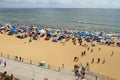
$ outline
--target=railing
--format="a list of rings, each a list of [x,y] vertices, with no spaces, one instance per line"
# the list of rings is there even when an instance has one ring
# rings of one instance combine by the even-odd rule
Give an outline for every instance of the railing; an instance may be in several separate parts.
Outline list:
[[[22,62],[36,66],[38,66],[42,68],[48,69],[56,71],[60,71],[61,68],[57,66],[54,66],[49,64],[45,64],[45,66],[40,66],[40,62],[33,61],[32,59],[27,59],[20,57],[12,55],[6,54],[1,52],[0,55],[2,57],[11,59],[17,61]]]

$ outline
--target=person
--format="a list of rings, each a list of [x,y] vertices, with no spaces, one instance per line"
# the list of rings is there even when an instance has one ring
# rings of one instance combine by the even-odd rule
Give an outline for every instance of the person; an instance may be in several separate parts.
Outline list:
[[[100,58],[99,57],[97,63],[101,62],[100,61]]]
[[[87,54],[86,53],[86,51],[83,51],[83,55]]]
[[[113,56],[114,52],[113,50],[111,56]]]
[[[89,52],[89,47],[87,48],[88,50]]]
[[[25,59],[21,58],[21,61],[24,62],[24,60]]]
[[[6,61],[4,61],[4,67],[6,67]]]
[[[84,71],[85,73],[86,69],[83,65],[81,69],[83,73]]]
[[[75,56],[73,61],[76,61],[77,59],[77,57]]]
[[[81,76],[82,79],[85,78],[86,73],[85,70],[82,74],[82,78]]]
[[[76,38],[73,38],[72,41],[75,46],[76,44]]]
[[[105,58],[104,57],[102,65],[103,64],[105,63]]]
[[[84,52],[81,52],[81,56],[85,55],[84,54]]]
[[[82,43],[82,39],[80,38],[78,38],[78,42],[80,45],[81,47]]]
[[[48,78],[44,78],[44,80],[48,80]]]
[[[79,68],[82,68],[83,67],[82,63],[79,63]]]
[[[102,48],[99,48],[99,52],[101,49]]]
[[[78,56],[76,62],[78,62],[79,58]]]
[[[93,49],[91,49],[91,54],[93,51]]]
[[[33,41],[32,40],[30,36],[29,43]]]
[[[9,80],[13,80],[13,75],[12,73],[10,77],[11,79]]]
[[[4,78],[7,73],[7,71],[3,71],[5,72],[1,74],[1,77]]]
[[[86,64],[86,68],[88,72],[90,70],[90,66],[88,61]]]
[[[78,75],[79,73],[78,69],[75,69],[75,75]]]
[[[64,64],[62,64],[62,70],[64,68]]]
[[[21,63],[22,58],[20,56],[19,59]]]
[[[91,63],[94,63],[94,59],[93,57]]]
[[[15,56],[15,60],[18,60],[18,56]]]

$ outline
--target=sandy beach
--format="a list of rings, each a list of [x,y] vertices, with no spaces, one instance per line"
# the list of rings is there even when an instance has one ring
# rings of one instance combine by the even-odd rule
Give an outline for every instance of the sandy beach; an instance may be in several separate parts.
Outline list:
[[[89,42],[88,44],[90,47],[90,48],[89,52],[85,47],[77,45],[73,45],[72,41],[71,40],[67,42],[66,43],[64,46],[59,42],[61,41],[55,42],[50,41],[52,40],[46,41],[45,42],[44,38],[40,38],[39,40],[34,40],[30,43],[28,42],[29,40],[29,38],[21,39],[19,39],[14,36],[9,36],[5,34],[0,34],[0,52],[8,54],[15,56],[20,56],[26,59],[30,59],[36,62],[44,61],[48,64],[59,66],[61,66],[63,63],[65,66],[66,67],[73,67],[74,64],[77,64],[82,63],[84,66],[86,63],[87,62],[91,62],[92,58],[96,59],[94,60],[96,61],[92,64],[89,65],[91,66],[90,71],[91,71],[95,72],[109,76],[119,79],[120,79],[120,69],[119,71],[120,65],[120,47],[113,47],[105,45],[96,45],[95,47],[91,47]],[[79,61],[77,62],[73,62],[73,60],[75,56],[79,57]],[[86,51],[86,55],[85,56],[81,56],[81,52],[83,51]],[[97,63],[97,60],[100,56],[101,62],[99,63]],[[106,60],[107,61],[103,64],[102,64],[104,57]],[[114,55],[112,56],[110,56],[112,52],[113,51],[114,51]],[[93,50],[92,54],[90,51],[92,48]],[[101,48],[100,52],[99,49],[99,48]]]

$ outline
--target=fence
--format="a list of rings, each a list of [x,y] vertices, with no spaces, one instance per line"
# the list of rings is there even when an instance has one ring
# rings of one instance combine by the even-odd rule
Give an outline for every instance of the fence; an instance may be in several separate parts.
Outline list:
[[[42,68],[48,69],[56,71],[60,71],[61,68],[57,66],[54,66],[49,64],[45,64],[45,66],[40,66],[40,62],[33,61],[32,59],[27,59],[20,57],[7,54],[3,53],[0,53],[0,56],[6,58],[7,58],[21,62],[22,62],[36,66],[38,66]]]

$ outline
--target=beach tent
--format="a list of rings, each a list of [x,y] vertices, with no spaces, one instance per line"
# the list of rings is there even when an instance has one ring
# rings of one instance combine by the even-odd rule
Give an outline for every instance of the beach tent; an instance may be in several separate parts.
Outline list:
[[[42,29],[39,31],[41,35],[42,34],[46,32],[44,31],[46,30]]]
[[[107,41],[105,40],[100,40],[101,44],[106,44]]]
[[[51,29],[50,32],[53,33],[55,32],[55,29]]]
[[[94,42],[93,40],[91,43],[91,46],[95,46],[96,44],[95,40]]]
[[[95,36],[94,34],[93,39],[98,40],[102,39],[102,36],[96,35]]]
[[[80,32],[82,33],[79,33],[79,37],[81,38],[82,37],[84,33]]]
[[[25,33],[19,33],[17,36],[18,38],[23,39],[27,36],[26,35]]]
[[[18,33],[18,30],[12,27],[10,30],[11,33]]]
[[[86,36],[86,39],[90,39],[92,37],[90,36]]]
[[[53,42],[58,42],[56,41],[60,40],[60,34],[58,32],[57,36],[53,37]]]
[[[79,33],[78,32],[74,32],[74,36],[77,36],[75,37],[79,36]]]

